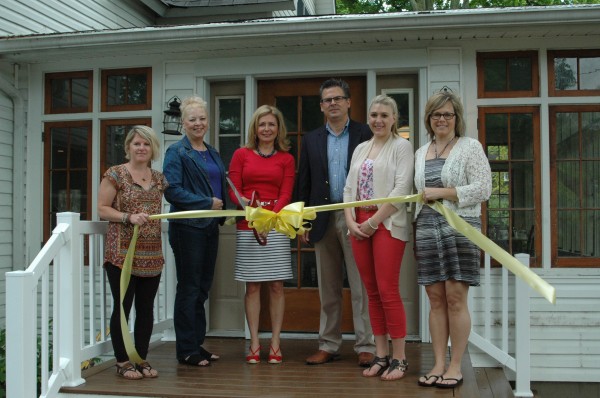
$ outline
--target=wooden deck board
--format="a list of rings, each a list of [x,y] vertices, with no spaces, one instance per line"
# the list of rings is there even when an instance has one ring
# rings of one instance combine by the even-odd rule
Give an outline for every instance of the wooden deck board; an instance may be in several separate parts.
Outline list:
[[[330,398],[343,397],[404,397],[408,398],[451,397],[475,398],[480,396],[481,375],[477,374],[470,365],[470,358],[466,354],[463,363],[464,384],[455,389],[422,388],[417,385],[418,377],[432,368],[433,360],[430,344],[407,343],[407,357],[409,368],[406,376],[399,381],[385,382],[375,378],[361,377],[362,368],[357,366],[357,358],[353,350],[353,341],[344,341],[340,360],[323,365],[307,366],[304,359],[318,348],[315,340],[285,339],[282,343],[284,362],[278,366],[265,363],[269,341],[262,341],[262,363],[250,366],[244,362],[248,343],[244,339],[230,338],[208,338],[205,345],[208,350],[220,355],[221,359],[206,368],[198,368],[177,364],[174,343],[161,343],[151,349],[148,359],[160,373],[158,378],[132,381],[116,376],[114,366],[95,369],[83,375],[87,382],[79,387],[63,388],[61,392],[66,393],[144,397],[162,397],[166,398],[183,397],[297,397],[326,396]],[[487,390],[492,391],[488,381]],[[494,398],[499,395],[486,395]]]

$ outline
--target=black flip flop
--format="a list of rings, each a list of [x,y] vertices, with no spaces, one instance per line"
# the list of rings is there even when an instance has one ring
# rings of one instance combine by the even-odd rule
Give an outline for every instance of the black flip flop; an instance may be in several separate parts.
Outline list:
[[[212,362],[217,361],[220,357],[213,354],[208,351],[201,346],[199,347],[200,355],[201,355],[206,359]]]
[[[421,380],[418,381],[418,385],[424,387],[436,387],[436,384],[438,380],[442,378],[442,375],[424,375],[421,377],[425,378],[425,381],[421,381]],[[434,378],[436,379],[431,383],[427,383],[428,380]]]
[[[455,383],[449,384],[441,383],[437,381],[434,383],[436,387],[441,388],[449,389],[454,388],[458,386],[463,383],[463,378],[459,379],[453,378],[443,378],[442,376],[442,381],[445,380],[455,381]]]

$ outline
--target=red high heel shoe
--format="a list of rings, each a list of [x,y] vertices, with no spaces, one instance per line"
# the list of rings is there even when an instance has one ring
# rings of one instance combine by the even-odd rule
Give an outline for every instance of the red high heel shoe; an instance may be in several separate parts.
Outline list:
[[[268,363],[273,364],[278,364],[282,362],[282,357],[280,347],[276,350],[275,351],[271,345],[270,347],[268,359]]]
[[[259,345],[257,349],[253,351],[250,346],[250,354],[246,356],[246,362],[249,364],[256,364],[260,362],[260,354],[261,346]]]

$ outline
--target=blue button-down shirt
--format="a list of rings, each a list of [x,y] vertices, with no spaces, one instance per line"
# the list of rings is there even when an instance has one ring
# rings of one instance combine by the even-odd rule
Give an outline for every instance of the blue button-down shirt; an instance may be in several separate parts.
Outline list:
[[[349,133],[348,129],[349,119],[342,132],[337,136],[327,123],[326,128],[328,133],[327,144],[328,167],[330,188],[330,198],[332,203],[339,203],[343,202],[343,190],[346,182],[348,157]]]

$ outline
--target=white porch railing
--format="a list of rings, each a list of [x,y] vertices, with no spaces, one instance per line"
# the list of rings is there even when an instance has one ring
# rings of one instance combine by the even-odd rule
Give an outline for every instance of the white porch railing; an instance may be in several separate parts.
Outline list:
[[[102,266],[104,237],[107,222],[80,221],[77,213],[61,213],[51,237],[31,264],[25,271],[14,271],[6,274],[6,308],[7,330],[6,338],[7,370],[7,398],[32,398],[36,396],[37,375],[34,371],[37,355],[41,355],[41,398],[56,398],[61,386],[75,386],[85,382],[81,377],[81,361],[110,353],[113,347],[105,335],[113,305]],[[515,397],[532,397],[530,386],[530,363],[529,288],[525,282],[514,277],[515,293],[509,291],[508,271],[502,267],[501,308],[491,297],[492,290],[490,260],[487,255],[481,284],[485,299],[477,306],[483,306],[484,318],[483,335],[471,331],[470,342],[504,366],[515,373],[516,380]],[[176,281],[171,252],[167,244],[166,222],[163,222],[163,248],[166,264],[155,304],[154,334],[164,332],[172,340],[172,314]],[[497,327],[492,324],[491,313],[501,311],[501,343],[499,347],[493,343]],[[514,355],[509,354],[509,333],[514,335]],[[514,329],[510,324],[509,301],[513,301]],[[516,255],[523,264],[529,264],[529,255]],[[41,344],[38,352],[38,338]],[[472,301],[469,308],[474,308]]]
[[[511,371],[515,372],[515,388],[514,393],[515,397],[534,397],[530,387],[531,376],[530,365],[530,288],[526,282],[517,277],[513,277],[514,281],[514,293],[509,290],[509,279],[508,270],[503,266],[501,270],[501,292],[500,296],[501,304],[500,329],[501,343],[499,347],[493,343],[493,328],[499,319],[495,319],[493,325],[491,313],[499,311],[494,306],[491,293],[494,289],[491,279],[491,262],[489,254],[485,254],[485,266],[482,274],[481,289],[484,293],[484,299],[482,304],[483,322],[483,335],[471,330],[469,342],[490,356]],[[523,264],[529,267],[529,254],[516,254],[515,257]],[[511,300],[513,305],[514,329],[509,331],[509,326],[512,321],[509,312],[509,304]],[[513,338],[514,356],[509,354],[509,335],[512,331]],[[474,309],[473,298],[470,294],[469,308]]]
[[[81,364],[84,360],[111,353],[112,346],[106,334],[112,310],[112,300],[102,265],[104,240],[107,222],[80,221],[78,213],[59,213],[57,225],[50,238],[28,268],[24,271],[14,271],[6,274],[6,360],[8,364],[6,378],[7,398],[32,398],[38,396],[37,390],[36,357],[41,356],[41,397],[52,398],[58,396],[61,386],[77,386],[84,382],[81,376]],[[174,267],[167,265],[164,270],[155,304],[153,339],[161,338],[157,333],[171,333],[173,304],[176,282]],[[166,222],[163,222],[163,248],[166,260],[171,258],[166,235]],[[38,338],[41,347],[38,353]]]

